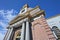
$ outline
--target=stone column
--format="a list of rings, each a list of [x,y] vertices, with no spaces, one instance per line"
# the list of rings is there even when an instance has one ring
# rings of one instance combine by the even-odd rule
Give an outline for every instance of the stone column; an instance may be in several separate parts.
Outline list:
[[[23,22],[22,25],[21,37],[21,39],[19,40],[24,40],[24,36],[25,32],[24,33],[25,29],[25,22]]]
[[[6,34],[4,40],[7,40],[8,34],[9,36],[10,29],[8,29]]]
[[[7,38],[7,40],[9,40],[13,30],[13,28],[11,28]]]
[[[29,25],[29,21],[26,21],[26,33],[25,40],[30,40],[30,35],[29,30],[30,32]]]

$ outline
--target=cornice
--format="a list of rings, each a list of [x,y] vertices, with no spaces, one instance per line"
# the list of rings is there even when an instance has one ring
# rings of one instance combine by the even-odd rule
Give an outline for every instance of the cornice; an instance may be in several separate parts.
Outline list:
[[[10,22],[10,25],[15,23],[23,19],[28,17],[29,19],[33,18],[42,14],[44,14],[44,10],[40,10],[40,11],[34,14],[35,15],[31,15],[28,13],[25,14],[27,15],[24,14],[16,19],[14,21]]]
[[[9,23],[10,25],[15,23],[27,17],[30,19],[35,17],[36,16],[40,14],[44,14],[45,16],[44,11],[45,10],[41,10],[33,15],[30,15],[30,12],[40,7],[38,6],[37,6],[31,10],[26,12],[27,13],[21,14],[17,16]]]
[[[58,15],[55,15],[51,17],[46,19],[47,20],[60,16],[60,14],[56,14]]]

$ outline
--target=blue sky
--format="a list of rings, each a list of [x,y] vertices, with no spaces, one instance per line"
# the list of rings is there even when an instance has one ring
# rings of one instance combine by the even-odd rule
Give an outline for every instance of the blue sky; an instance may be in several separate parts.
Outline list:
[[[0,36],[1,34],[0,40],[3,40],[3,38],[6,32],[6,28],[8,24],[9,21],[11,20],[17,15],[24,4],[28,4],[29,6],[33,8],[37,5],[39,5],[41,9],[45,10],[46,14],[45,12],[46,16],[44,17],[48,18],[55,15],[60,14],[60,0],[0,0]]]

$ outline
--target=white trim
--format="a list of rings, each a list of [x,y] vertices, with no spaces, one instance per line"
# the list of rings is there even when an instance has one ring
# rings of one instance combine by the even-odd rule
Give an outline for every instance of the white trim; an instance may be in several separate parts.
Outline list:
[[[53,35],[54,35],[57,40],[58,38],[53,30]]]
[[[5,39],[3,40],[7,40],[8,37],[10,32],[10,29],[8,29],[7,32],[6,36],[5,34]]]
[[[40,16],[35,18],[32,20],[36,20],[42,17]]]
[[[9,34],[7,38],[7,40],[9,40],[12,32],[13,30],[13,28],[11,28]]]
[[[17,27],[21,25],[22,25],[23,22],[27,20],[27,18],[24,19],[15,23],[9,26],[12,27]]]
[[[21,35],[21,39],[19,40],[24,40],[24,36],[25,32],[24,33],[25,27],[25,23],[22,23],[22,28]]]

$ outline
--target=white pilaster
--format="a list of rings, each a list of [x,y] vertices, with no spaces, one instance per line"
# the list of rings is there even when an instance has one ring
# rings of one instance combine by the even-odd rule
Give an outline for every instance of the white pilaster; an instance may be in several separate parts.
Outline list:
[[[53,33],[56,39],[58,39],[58,38],[53,30]]]
[[[21,37],[21,39],[19,40],[24,40],[24,36],[25,32],[24,33],[25,27],[25,23],[23,21],[22,26]]]
[[[9,34],[7,38],[7,40],[9,40],[12,32],[13,30],[13,28],[11,28]]]
[[[5,36],[4,40],[7,40],[7,38],[10,32],[10,30],[9,28]]]
[[[26,34],[25,38],[26,36],[25,40],[30,40],[30,35],[29,30],[30,32],[29,25],[29,21],[26,21]]]

